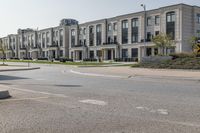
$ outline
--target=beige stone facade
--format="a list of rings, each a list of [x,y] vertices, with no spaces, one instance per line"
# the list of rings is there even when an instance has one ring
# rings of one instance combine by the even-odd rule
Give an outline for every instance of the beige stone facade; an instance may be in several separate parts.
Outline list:
[[[129,60],[135,61],[144,56],[154,56],[161,53],[160,49],[155,48],[151,40],[156,34],[164,33],[172,35],[176,43],[173,49],[166,49],[164,53],[181,52],[190,52],[192,49],[188,42],[189,39],[193,36],[199,36],[198,32],[200,32],[200,7],[181,4],[167,6],[152,10],[128,14],[105,19],[98,20],[81,24],[74,20],[72,24],[64,25],[62,24],[73,21],[62,20],[60,26],[39,30],[35,30],[29,29],[19,30],[17,35],[12,35],[2,38],[4,45],[6,45],[8,49],[7,54],[7,58],[30,58],[34,59],[43,58],[51,59],[60,58],[69,58],[78,61],[86,59],[91,59],[112,60],[116,59],[124,61]],[[14,45],[16,49],[12,49]]]

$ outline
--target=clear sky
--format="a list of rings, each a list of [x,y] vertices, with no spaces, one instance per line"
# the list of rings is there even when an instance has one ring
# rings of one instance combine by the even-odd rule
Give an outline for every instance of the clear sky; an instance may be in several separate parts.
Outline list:
[[[55,26],[57,26],[62,18],[72,18],[76,19],[81,23],[115,16],[135,12],[143,10],[140,4],[142,3],[146,4],[148,10],[168,5],[183,3],[187,4],[200,6],[200,0],[153,0],[155,1],[149,0],[0,0],[0,37],[5,36],[8,34],[15,34],[19,28],[34,28],[34,29],[38,28],[40,29]]]

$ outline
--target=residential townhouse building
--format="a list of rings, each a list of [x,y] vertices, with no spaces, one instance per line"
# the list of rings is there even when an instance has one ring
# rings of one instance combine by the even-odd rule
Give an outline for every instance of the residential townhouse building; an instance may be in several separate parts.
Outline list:
[[[11,59],[9,58],[29,59],[48,59],[50,60],[63,57],[69,58],[69,32],[69,28],[71,25],[78,24],[78,21],[77,21],[73,19],[62,19],[59,26],[55,27],[48,28],[40,30],[34,30],[29,28],[25,29],[20,29],[18,30],[18,34],[14,36],[15,38],[14,42],[16,43],[12,42],[11,38],[13,38],[13,34],[12,36],[10,35],[6,37],[2,38],[3,44],[8,47],[6,50],[7,51],[6,58]],[[15,45],[16,54],[11,54],[11,47],[11,46]]]
[[[17,35],[13,34],[10,34],[12,35],[8,35],[7,37],[2,38],[2,42],[4,51],[5,51],[5,55],[8,59],[13,58],[17,58],[18,56],[18,47],[17,42],[18,40]],[[3,58],[2,52],[1,55]]]
[[[94,58],[106,60],[112,60],[116,58],[126,59],[127,58],[137,59],[146,56],[153,56],[161,54],[161,49],[154,47],[155,45],[152,41],[153,37],[161,33],[170,35],[175,42],[174,47],[165,50],[166,53],[170,53],[191,52],[192,50],[191,46],[188,41],[192,36],[196,36],[200,29],[200,7],[183,4],[176,4],[178,5],[167,6],[152,10],[134,13],[96,21],[86,23],[70,27],[70,35],[69,39],[70,47],[70,58],[73,58],[75,60],[82,60],[85,58]]]
[[[45,58],[52,59],[64,57],[80,61],[86,59],[92,59],[111,60],[118,59],[126,61],[126,59],[130,59],[135,60],[140,59],[145,56],[153,56],[161,54],[161,49],[154,47],[155,45],[152,41],[153,37],[161,33],[167,34],[171,36],[175,43],[173,48],[165,49],[165,53],[173,53],[188,52],[192,51],[192,47],[189,44],[189,39],[193,36],[200,36],[200,7],[183,4],[177,4],[152,10],[133,13],[89,22],[78,24],[78,21],[71,19],[63,19],[58,27],[49,28],[41,30],[34,30],[30,29],[20,30],[17,35],[13,35],[16,39],[16,45],[12,40],[12,44],[9,40],[10,37],[1,38],[9,48],[15,44],[17,53],[13,55],[7,52],[7,57],[11,57],[26,58],[34,58],[32,59]]]

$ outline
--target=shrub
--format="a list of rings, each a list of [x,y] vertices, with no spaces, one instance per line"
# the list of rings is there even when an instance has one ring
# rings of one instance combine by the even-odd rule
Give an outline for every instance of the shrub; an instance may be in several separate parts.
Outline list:
[[[85,58],[87,59],[83,59],[83,61],[88,62],[97,62],[97,59],[93,58]]]
[[[172,53],[174,54],[170,54],[170,57],[171,55],[173,60],[179,58],[193,58],[197,56],[193,53]]]

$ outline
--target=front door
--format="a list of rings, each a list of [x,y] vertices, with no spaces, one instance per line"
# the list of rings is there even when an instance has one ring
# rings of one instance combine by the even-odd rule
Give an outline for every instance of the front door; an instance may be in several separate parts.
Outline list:
[[[107,51],[108,53],[108,60],[111,60],[112,58],[112,53],[111,52],[113,51],[109,50]]]
[[[79,54],[79,60],[82,60],[82,51],[80,51]]]

